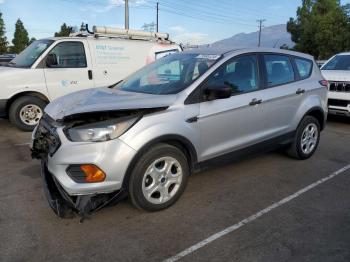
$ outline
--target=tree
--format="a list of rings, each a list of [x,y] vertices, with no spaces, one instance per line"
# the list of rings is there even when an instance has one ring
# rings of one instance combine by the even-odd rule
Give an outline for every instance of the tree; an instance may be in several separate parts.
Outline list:
[[[59,32],[55,32],[54,36],[56,37],[60,37],[69,36],[72,30],[72,27],[71,26],[67,26],[66,23],[63,23],[61,26],[60,30]]]
[[[27,47],[29,43],[29,40],[28,33],[20,19],[18,19],[15,25],[15,30],[14,37],[12,41],[13,45],[12,50],[12,52],[17,53],[19,53]]]
[[[4,20],[2,18],[2,14],[0,11],[0,54],[6,53],[7,51],[7,43],[8,45],[7,39],[5,35],[6,31],[5,32],[5,27]]]
[[[296,44],[294,48],[295,50],[311,54],[319,59],[326,59],[335,54],[347,50],[350,46],[350,30],[349,5],[342,6],[339,0],[302,0],[302,6],[297,9],[297,15],[295,19],[291,17],[287,25],[287,31],[291,33],[292,41]]]

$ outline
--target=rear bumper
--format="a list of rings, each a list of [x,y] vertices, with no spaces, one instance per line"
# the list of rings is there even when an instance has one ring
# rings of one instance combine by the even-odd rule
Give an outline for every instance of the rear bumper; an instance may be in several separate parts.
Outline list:
[[[7,111],[6,109],[8,100],[6,99],[0,99],[0,117],[7,117]]]

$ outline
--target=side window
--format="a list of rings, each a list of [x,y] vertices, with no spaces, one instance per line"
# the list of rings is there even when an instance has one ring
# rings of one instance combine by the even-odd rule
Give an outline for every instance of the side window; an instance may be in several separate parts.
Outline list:
[[[288,56],[280,55],[264,55],[264,58],[267,75],[267,83],[269,87],[284,84],[291,82],[295,80],[293,68],[290,60]]]
[[[296,58],[294,60],[297,67],[298,72],[301,79],[305,79],[309,77],[311,75],[312,65],[313,64],[312,61],[304,59]]]
[[[207,85],[213,86],[217,86],[218,88],[227,86],[231,88],[233,94],[244,93],[254,91],[258,89],[258,74],[257,59],[256,55],[246,55],[235,58],[221,66],[214,74],[210,76],[208,80]]]
[[[86,55],[85,54],[84,46],[82,42],[61,42],[54,47],[49,53],[47,59],[51,60],[50,61],[50,67],[57,68],[82,68],[87,67]]]

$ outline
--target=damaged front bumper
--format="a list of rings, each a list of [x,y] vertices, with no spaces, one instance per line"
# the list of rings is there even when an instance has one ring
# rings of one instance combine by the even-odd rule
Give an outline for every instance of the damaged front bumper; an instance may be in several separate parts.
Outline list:
[[[32,157],[41,160],[41,172],[43,180],[44,190],[50,206],[57,215],[62,218],[71,217],[76,213],[83,217],[108,205],[116,202],[125,196],[126,192],[122,188],[122,182],[128,165],[136,152],[124,143],[117,139],[106,142],[94,143],[77,143],[69,141],[64,135],[63,128],[48,117],[43,117],[33,134],[32,151]],[[69,167],[82,165],[83,164],[91,164],[102,167],[106,175],[105,181],[96,183],[84,183],[75,181],[69,171]]]
[[[117,202],[126,196],[126,193],[122,189],[115,192],[110,193],[106,194],[95,194],[85,195],[71,196],[66,192],[55,178],[49,171],[45,160],[41,160],[41,173],[43,181],[44,187],[44,191],[49,204],[52,209],[56,215],[62,218],[68,218],[72,217],[77,214],[84,218],[89,214],[93,212],[97,211],[106,206]]]

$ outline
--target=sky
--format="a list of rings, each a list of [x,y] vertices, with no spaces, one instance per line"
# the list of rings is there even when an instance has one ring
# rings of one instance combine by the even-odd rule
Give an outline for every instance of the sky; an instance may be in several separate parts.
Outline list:
[[[290,17],[295,17],[297,7],[301,4],[301,0],[196,0],[159,0],[159,31],[169,33],[172,40],[185,44],[205,44],[230,37],[240,32],[250,33],[258,30],[257,19],[265,19],[264,25],[267,26],[286,23]],[[78,26],[83,22],[89,24],[90,29],[93,25],[124,27],[124,0],[0,0],[0,10],[3,14],[8,40],[13,39],[15,21],[20,18],[29,33],[29,37],[34,37],[38,39],[53,36],[54,32],[58,31],[63,22],[69,25]],[[156,22],[156,0],[129,0],[130,29],[141,29],[145,23]],[[343,0],[342,3],[350,3],[350,0]]]

